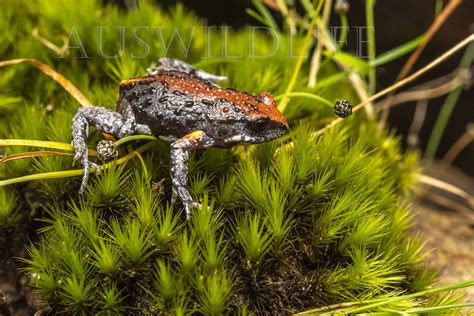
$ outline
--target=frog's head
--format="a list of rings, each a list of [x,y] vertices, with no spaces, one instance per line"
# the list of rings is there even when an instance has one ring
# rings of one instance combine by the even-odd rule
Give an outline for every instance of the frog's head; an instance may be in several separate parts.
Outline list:
[[[259,143],[269,141],[277,138],[288,132],[289,129],[287,120],[277,108],[276,103],[272,95],[268,93],[261,93],[255,96],[245,92],[241,92],[231,89],[219,89],[213,94],[216,98],[211,109],[207,115],[211,121],[215,124],[211,129],[219,133],[213,133],[214,139],[220,139],[220,145],[229,147],[237,144],[246,143]]]
[[[282,113],[278,109],[274,97],[269,93],[264,92],[257,95],[255,98],[258,103],[260,117],[257,117],[255,124],[257,128],[259,125],[264,126],[263,133],[272,139],[277,138],[288,132],[289,128],[287,120]]]
[[[254,95],[252,102],[245,104],[248,107],[244,111],[246,118],[244,125],[245,134],[252,138],[252,143],[266,142],[277,138],[288,132],[289,128],[288,123],[286,119],[276,106],[276,103],[272,95],[268,93],[261,93],[255,96]]]

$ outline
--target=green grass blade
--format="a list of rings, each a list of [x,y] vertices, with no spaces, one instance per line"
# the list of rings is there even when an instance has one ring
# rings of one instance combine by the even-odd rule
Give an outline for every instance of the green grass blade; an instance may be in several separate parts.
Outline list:
[[[270,12],[265,6],[262,2],[261,0],[252,0],[252,3],[263,18],[264,20],[266,25],[275,31],[279,31],[278,25],[277,24]]]
[[[472,307],[474,306],[474,302],[465,302],[467,303],[460,304],[456,304],[440,306],[436,306],[423,308],[415,308],[405,311],[405,313],[413,313],[420,314],[418,313],[438,312],[447,310],[458,309],[468,307]]]
[[[355,308],[343,311],[348,314],[353,313],[358,313],[364,311],[370,310],[370,309],[388,304],[405,300],[419,297],[437,293],[447,291],[474,286],[474,280],[465,281],[456,283],[431,289],[410,294],[406,295],[402,295],[397,297],[392,297],[382,301]]]
[[[411,40],[399,46],[381,54],[368,63],[372,67],[377,67],[388,63],[410,53],[418,47],[424,39],[425,35],[420,36]]]
[[[429,139],[425,152],[425,158],[429,160],[433,160],[435,156],[439,146],[440,142],[449,120],[452,113],[462,92],[463,86],[461,86],[450,92],[445,101],[438,116]],[[474,61],[474,43],[471,43],[467,48],[465,53],[462,58],[459,68],[459,70],[468,69]]]

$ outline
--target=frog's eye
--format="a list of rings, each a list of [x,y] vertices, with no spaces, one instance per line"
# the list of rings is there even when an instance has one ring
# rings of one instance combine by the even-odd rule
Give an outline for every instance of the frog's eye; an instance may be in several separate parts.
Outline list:
[[[251,127],[252,132],[257,134],[262,132],[266,129],[267,125],[267,121],[264,119],[260,119],[254,122],[250,125]]]
[[[223,107],[222,109],[223,113],[228,113],[229,111],[229,107]]]
[[[268,93],[260,93],[257,97],[258,100],[269,106],[276,106],[274,99],[272,95]]]

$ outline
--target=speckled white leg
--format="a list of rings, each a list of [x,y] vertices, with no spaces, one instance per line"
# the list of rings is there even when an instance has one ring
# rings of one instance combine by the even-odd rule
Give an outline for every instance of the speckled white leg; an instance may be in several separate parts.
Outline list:
[[[199,207],[199,203],[194,202],[187,188],[188,178],[188,163],[190,150],[209,147],[213,145],[214,141],[203,132],[201,131],[195,131],[185,136],[171,144],[171,154],[170,165],[172,181],[172,203],[174,203],[178,195],[185,207],[186,217],[189,221],[191,217],[191,208],[195,207]]]
[[[130,107],[124,106],[121,113],[103,107],[93,106],[88,107],[80,107],[73,118],[72,127],[72,145],[75,150],[74,160],[81,160],[84,172],[79,193],[83,193],[88,180],[89,168],[95,168],[96,172],[100,172],[99,166],[93,163],[88,160],[88,150],[87,146],[88,130],[90,124],[99,130],[113,135],[119,138],[134,134],[136,127],[135,117]]]
[[[159,59],[159,60],[155,66],[147,69],[147,73],[149,76],[153,76],[157,75],[160,71],[177,71],[187,73],[198,77],[202,79],[207,80],[215,84],[218,82],[227,80],[227,77],[223,76],[220,76],[208,73],[189,64],[178,59],[164,57]]]

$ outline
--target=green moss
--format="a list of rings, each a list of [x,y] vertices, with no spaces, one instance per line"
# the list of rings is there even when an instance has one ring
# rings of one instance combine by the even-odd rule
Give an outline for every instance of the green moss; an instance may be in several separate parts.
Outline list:
[[[47,211],[39,242],[30,245],[26,271],[44,303],[55,312],[84,314],[97,313],[133,313],[138,310],[155,313],[218,315],[222,313],[287,313],[352,300],[367,300],[399,295],[407,290],[421,290],[430,285],[435,276],[422,266],[421,241],[408,233],[411,217],[408,205],[418,171],[418,161],[415,153],[402,154],[398,140],[392,135],[380,131],[362,115],[354,115],[321,136],[316,136],[317,129],[335,118],[326,105],[314,100],[295,98],[288,104],[286,115],[290,118],[291,134],[267,144],[225,150],[211,149],[194,153],[190,162],[190,189],[203,208],[193,210],[192,221],[186,221],[180,205],[170,206],[169,147],[165,142],[156,142],[153,149],[141,153],[142,160],[133,159],[125,166],[116,166],[91,177],[85,196],[77,195],[79,178],[33,182]],[[154,31],[142,35],[149,45],[150,54],[142,58],[131,58],[144,47],[135,42],[128,43],[121,57],[108,60],[98,53],[95,25],[105,25],[102,46],[111,55],[120,48],[116,25],[133,26],[161,26],[166,41],[171,38],[174,26],[187,38],[193,34],[186,60],[203,63],[202,68],[230,77],[227,85],[252,92],[268,91],[276,95],[283,93],[291,76],[295,60],[286,56],[286,48],[281,45],[270,58],[202,58],[207,53],[217,57],[222,51],[222,34],[217,28],[207,34],[202,22],[178,5],[168,13],[143,0],[140,10],[123,12],[114,7],[101,7],[98,0],[82,0],[72,7],[68,1],[41,1],[33,2],[14,2],[4,6],[0,23],[12,22],[15,13],[32,22],[12,26],[1,51],[2,59],[27,56],[47,62],[75,83],[96,104],[113,108],[119,80],[140,74],[163,54],[163,48]],[[0,116],[15,123],[0,131],[2,138],[31,138],[69,142],[69,122],[78,105],[47,77],[28,67],[1,69],[0,86],[9,92],[0,95]],[[43,157],[32,163],[27,159],[8,163],[7,177],[72,168],[72,157]],[[79,49],[71,49],[69,57],[60,58],[30,35],[35,21],[41,34],[58,46],[74,27],[91,59],[80,59]],[[344,78],[312,89],[306,87],[307,79],[303,74],[293,90],[317,93],[330,100],[345,98],[356,101],[355,94]],[[14,191],[1,189],[0,194],[0,220],[11,225],[19,221],[14,209],[18,199]],[[251,49],[249,30],[229,31],[229,56]],[[257,30],[258,53],[263,54],[273,48],[268,36]],[[321,80],[334,74],[338,69],[328,61],[320,71]],[[169,47],[168,56],[183,58],[182,49],[175,40]],[[292,38],[293,51],[299,51],[301,37]],[[122,149],[126,154],[137,147],[128,142]],[[91,145],[101,139],[100,133],[92,133]],[[405,308],[416,306],[418,302],[406,300]],[[289,38],[281,33],[282,43],[289,43]],[[208,52],[207,38],[214,43]]]

